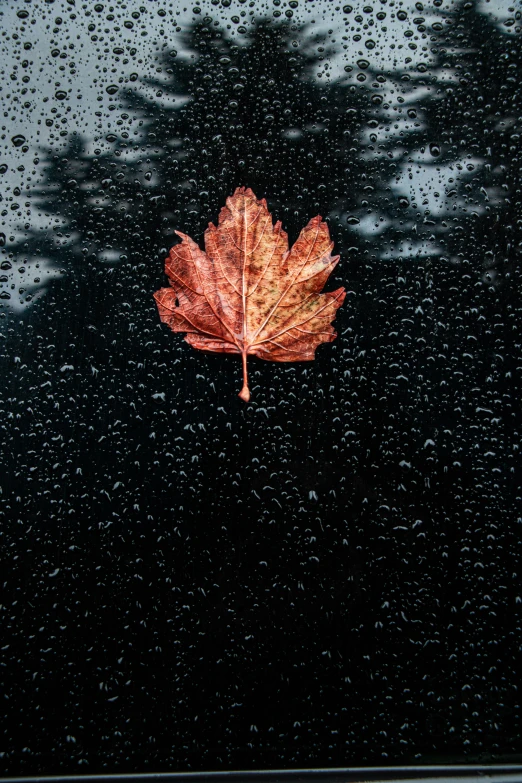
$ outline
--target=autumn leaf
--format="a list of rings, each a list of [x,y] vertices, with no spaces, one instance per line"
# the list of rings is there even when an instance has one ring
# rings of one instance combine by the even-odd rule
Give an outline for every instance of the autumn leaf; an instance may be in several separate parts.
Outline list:
[[[339,258],[330,256],[333,247],[327,226],[320,216],[313,218],[301,232],[295,244],[288,251],[288,238],[279,221],[274,225],[265,200],[257,200],[250,188],[238,188],[221,210],[217,227],[210,223],[205,233],[205,253],[188,235],[175,231],[182,241],[171,249],[165,269],[171,287],[161,289],[154,294],[161,320],[176,332],[186,332],[185,340],[194,348],[207,351],[238,354],[242,357],[243,387],[239,395],[245,402],[250,399],[247,372],[247,355],[253,355],[266,360],[282,362],[312,361],[318,344],[334,341],[336,334],[331,323],[345,297],[344,287],[330,293],[320,293]]]

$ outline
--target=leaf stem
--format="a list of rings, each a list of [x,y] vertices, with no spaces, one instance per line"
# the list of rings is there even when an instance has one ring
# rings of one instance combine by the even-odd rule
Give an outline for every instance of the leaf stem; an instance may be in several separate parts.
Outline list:
[[[246,350],[242,352],[243,383],[243,387],[241,391],[238,396],[247,403],[250,399],[250,391],[248,385],[247,362],[247,354]]]

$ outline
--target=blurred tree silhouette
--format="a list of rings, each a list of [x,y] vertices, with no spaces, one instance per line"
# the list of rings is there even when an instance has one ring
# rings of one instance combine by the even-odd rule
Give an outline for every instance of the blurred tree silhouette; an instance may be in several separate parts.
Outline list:
[[[355,140],[363,123],[371,114],[370,97],[376,89],[367,84],[357,88],[336,82],[322,86],[310,74],[319,57],[307,47],[306,30],[297,31],[289,25],[275,25],[260,20],[243,46],[227,41],[221,29],[202,23],[185,35],[184,47],[196,53],[195,63],[177,58],[173,60],[165,53],[159,64],[170,80],[147,81],[147,86],[155,90],[154,100],[127,92],[126,100],[131,111],[148,117],[149,142],[171,150],[157,170],[157,188],[166,200],[163,222],[169,224],[190,219],[192,214],[200,216],[198,227],[212,216],[238,184],[248,184],[257,194],[270,196],[271,209],[284,220],[285,226],[294,236],[300,229],[306,213],[316,209],[329,214],[339,202],[346,208],[356,203],[356,181],[364,178],[364,165]],[[179,109],[159,108],[168,95],[190,95],[190,101]]]
[[[522,228],[520,169],[522,161],[522,146],[520,142],[522,95],[514,89],[522,66],[522,47],[520,37],[502,31],[488,15],[479,13],[477,2],[458,5],[441,35],[441,60],[443,68],[448,68],[455,76],[446,87],[444,100],[427,113],[429,129],[440,148],[439,164],[453,165],[452,176],[446,191],[446,213],[439,229],[445,253],[453,261],[469,259],[476,274],[482,276],[485,284],[502,285],[505,275],[513,272],[517,250],[513,235]]]
[[[397,176],[388,181],[394,198],[383,199],[386,193],[383,180],[378,191],[381,195],[377,210],[383,220],[381,257],[401,257],[429,261],[430,257],[455,264],[469,259],[477,280],[489,268],[484,280],[498,280],[503,268],[512,267],[515,253],[512,235],[521,224],[517,205],[520,201],[519,171],[521,148],[519,137],[520,114],[522,110],[520,92],[514,90],[515,76],[522,66],[520,38],[501,31],[489,16],[480,12],[477,2],[458,3],[452,10],[438,11],[439,20],[432,24],[434,63],[429,66],[418,64],[416,71],[392,72],[386,75],[404,82],[399,104],[381,113],[381,121],[390,120],[394,110],[401,121],[401,139],[392,131],[382,140],[381,151],[396,154]]]
[[[292,241],[306,221],[318,212],[340,218],[364,205],[373,188],[361,140],[367,121],[376,125],[374,96],[380,84],[337,82],[322,85],[310,75],[312,66],[332,52],[316,55],[304,31],[289,24],[259,21],[241,46],[227,39],[223,30],[204,19],[183,34],[183,51],[193,52],[191,60],[167,49],[158,55],[159,78],[137,82],[135,89],[128,88],[120,95],[122,115],[137,129],[137,141],[131,141],[129,131],[106,135],[113,149],[92,155],[81,137],[73,135],[64,151],[46,150],[47,171],[43,185],[32,190],[37,213],[55,217],[53,228],[33,229],[21,247],[10,247],[12,254],[44,259],[71,274],[82,280],[82,287],[113,264],[130,280],[128,263],[132,262],[133,278],[149,291],[159,279],[157,261],[174,239],[174,229],[180,229],[199,239],[209,220],[215,220],[226,198],[239,184],[248,184],[258,196],[268,196],[274,217],[281,218]],[[338,250],[343,251],[354,238],[343,220],[333,231]],[[100,294],[87,300],[95,307],[103,306]]]
[[[391,124],[392,115],[399,121],[397,130],[381,138],[373,159],[392,154],[398,170],[388,181],[381,177],[376,191],[374,253],[384,261],[398,260],[404,295],[417,303],[410,313],[418,340],[424,341],[415,355],[415,369],[419,374],[438,377],[435,345],[439,345],[439,357],[448,357],[456,369],[448,392],[450,400],[462,398],[462,385],[458,379],[464,363],[468,382],[478,387],[516,371],[517,359],[514,351],[513,320],[521,310],[520,241],[522,222],[520,172],[521,157],[520,130],[522,112],[521,93],[513,88],[522,64],[521,38],[502,31],[488,15],[481,12],[478,3],[465,2],[441,13],[432,26],[433,65],[419,64],[415,71],[385,73],[402,84],[398,100],[381,106],[380,127]],[[452,416],[443,401],[445,394],[439,389],[432,401],[450,422]],[[473,352],[466,340],[476,341],[478,350]],[[399,318],[395,328],[405,331]],[[515,412],[510,408],[505,413],[512,418]]]
[[[311,75],[311,67],[332,52],[315,53],[305,32],[288,23],[257,22],[241,46],[227,39],[224,31],[205,18],[183,34],[183,53],[191,52],[190,59],[164,47],[157,60],[161,77],[140,82],[122,93],[119,108],[124,126],[119,136],[109,132],[100,146],[73,133],[65,150],[45,152],[45,182],[32,190],[33,208],[37,217],[47,217],[42,228],[32,228],[21,246],[9,248],[10,256],[44,262],[62,276],[53,282],[46,302],[29,315],[38,332],[45,332],[55,312],[60,311],[60,324],[77,346],[92,346],[92,364],[106,351],[106,342],[96,348],[94,327],[120,340],[123,331],[130,340],[125,350],[137,363],[143,360],[143,339],[149,327],[158,323],[151,293],[163,283],[163,260],[178,228],[199,240],[209,220],[215,221],[227,196],[240,184],[248,184],[260,196],[266,195],[275,220],[280,217],[293,242],[302,226],[317,212],[334,218],[333,237],[343,258],[354,237],[344,216],[366,206],[373,176],[364,158],[364,130],[376,124],[374,96],[379,86],[367,68],[365,81],[351,80],[320,85]],[[336,286],[343,273],[339,268],[331,285]],[[133,331],[140,324],[139,335],[128,333],[128,321]]]
[[[198,239],[237,184],[248,184],[259,195],[269,196],[271,209],[294,239],[304,222],[317,212],[331,218],[337,248],[345,258],[357,230],[358,260],[396,257],[428,259],[434,254],[452,261],[469,257],[471,247],[484,256],[473,263],[496,281],[516,243],[507,237],[517,228],[517,123],[520,106],[509,102],[509,89],[522,57],[518,40],[498,31],[489,19],[467,3],[443,14],[448,23],[433,35],[435,58],[433,66],[419,65],[417,76],[411,71],[378,73],[362,61],[358,72],[341,81],[321,85],[309,75],[318,57],[307,44],[306,32],[288,24],[259,21],[242,45],[230,41],[208,16],[183,34],[183,50],[194,53],[190,60],[165,46],[157,61],[162,76],[140,82],[121,93],[123,115],[136,128],[137,142],[126,132],[107,135],[113,151],[90,155],[85,141],[74,135],[63,152],[47,151],[46,182],[32,193],[39,212],[56,217],[53,229],[32,230],[21,246],[8,248],[12,256],[42,258],[87,284],[87,269],[103,277],[109,267],[132,261],[132,278],[150,290],[160,278],[149,262],[174,242],[174,229],[180,228]],[[401,192],[415,175],[423,189],[419,163],[430,183],[417,203]],[[402,130],[400,141],[389,125],[397,119]],[[440,188],[433,187],[433,170],[440,170]],[[399,102],[390,97],[395,89]]]

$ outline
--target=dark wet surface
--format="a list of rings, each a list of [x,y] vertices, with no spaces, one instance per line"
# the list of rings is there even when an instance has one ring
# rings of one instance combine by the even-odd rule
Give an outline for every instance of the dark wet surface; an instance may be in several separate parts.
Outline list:
[[[3,84],[6,126],[1,267],[4,281],[2,333],[2,613],[4,775],[520,761],[520,350],[522,217],[520,203],[521,43],[515,9],[504,26],[475,5],[339,7],[314,39],[326,10],[313,4],[269,6],[208,4],[175,20],[175,7],[80,3],[28,3],[9,16],[3,46],[21,54]],[[344,285],[350,293],[335,322],[339,337],[308,365],[250,361],[252,403],[239,401],[240,367],[235,358],[197,352],[159,323],[152,293],[164,284],[163,261],[178,228],[201,242],[204,229],[238,185],[250,185],[294,240],[303,225],[318,212],[327,219],[340,261],[327,290]],[[45,79],[30,48],[48,41]],[[227,25],[245,28],[232,38]]]

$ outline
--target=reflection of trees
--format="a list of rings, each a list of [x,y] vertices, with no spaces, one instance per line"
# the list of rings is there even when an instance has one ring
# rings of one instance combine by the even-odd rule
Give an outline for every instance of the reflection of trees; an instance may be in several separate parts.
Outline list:
[[[470,259],[473,269],[484,272],[484,282],[499,284],[505,273],[513,269],[515,248],[513,240],[517,218],[517,189],[521,147],[517,134],[520,130],[521,96],[515,87],[522,65],[522,49],[518,39],[501,31],[484,15],[476,13],[469,3],[458,7],[451,17],[452,24],[446,27],[441,43],[445,47],[444,62],[455,74],[454,80],[447,86],[445,98],[439,107],[432,106],[427,121],[437,135],[442,148],[441,162],[452,161],[455,165],[452,187],[447,194],[447,217],[444,235],[444,245],[451,259]]]
[[[362,111],[363,99],[360,95],[354,102],[360,111],[350,116],[345,113],[346,102],[340,100],[341,90],[337,85],[324,88],[304,76],[316,58],[302,50],[303,39],[286,28],[259,23],[246,46],[238,46],[225,40],[221,31],[201,25],[185,37],[185,44],[198,55],[196,65],[186,61],[172,61],[167,54],[162,61],[164,73],[172,73],[169,83],[149,82],[150,87],[161,90],[163,100],[171,93],[191,96],[191,102],[179,110],[158,110],[158,100],[149,100],[128,93],[129,107],[149,118],[149,138],[159,140],[172,151],[163,164],[162,172],[172,184],[173,195],[167,194],[166,208],[178,215],[180,202],[185,213],[192,208],[206,217],[210,204],[220,204],[240,181],[245,181],[257,192],[270,195],[275,206],[291,216],[304,202],[317,208],[332,199],[327,190],[339,182],[339,166],[354,157],[355,149],[349,154],[358,113]],[[158,184],[165,193],[164,182]]]
[[[142,265],[152,249],[170,244],[175,227],[199,237],[208,219],[214,219],[227,194],[242,182],[270,198],[270,206],[293,236],[314,211],[329,215],[333,223],[334,237],[341,252],[354,243],[354,227],[358,234],[361,258],[424,258],[434,254],[452,261],[470,256],[469,245],[482,250],[475,267],[485,266],[492,281],[507,262],[506,232],[499,225],[516,226],[516,208],[516,104],[506,103],[520,60],[520,47],[475,10],[461,6],[444,15],[444,29],[436,34],[438,51],[433,66],[418,65],[418,72],[376,74],[365,62],[343,82],[322,85],[306,77],[317,57],[306,47],[303,34],[286,26],[259,22],[244,46],[228,41],[222,30],[205,20],[184,34],[183,50],[193,52],[192,60],[166,50],[158,59],[160,75],[123,94],[132,127],[140,120],[142,136],[110,135],[113,151],[92,155],[78,136],[72,138],[67,149],[58,154],[48,150],[46,184],[32,193],[39,212],[59,218],[52,230],[32,231],[21,248],[9,248],[16,255],[46,259],[59,268],[85,277],[89,264],[118,264],[133,258]],[[141,285],[152,284],[150,263],[139,267]],[[411,179],[420,175],[413,195],[408,192]]]
[[[509,262],[506,241],[513,248],[511,236],[516,229],[516,201],[517,155],[521,154],[516,134],[520,111],[520,92],[515,93],[514,80],[522,65],[522,52],[519,40],[502,32],[471,3],[461,4],[439,16],[435,62],[428,68],[422,64],[416,73],[404,72],[402,106],[395,103],[396,119],[402,120],[402,139],[392,132],[382,141],[381,152],[395,153],[403,147],[397,163],[397,181],[389,180],[396,197],[386,201],[384,188],[380,189],[377,211],[385,218],[384,229],[380,234],[382,245],[381,256],[423,259],[432,255],[454,263],[469,259],[478,277],[489,267],[489,279],[493,280]],[[393,111],[382,113],[381,120],[392,120]],[[408,189],[413,178],[417,180],[412,194]]]
[[[289,25],[259,22],[246,43],[240,46],[226,39],[222,30],[202,22],[183,34],[184,50],[192,52],[191,60],[168,51],[158,57],[160,77],[143,81],[136,90],[127,89],[123,99],[131,127],[142,126],[137,139],[128,133],[108,134],[113,150],[91,154],[80,136],[72,137],[67,148],[59,153],[48,150],[45,183],[32,191],[39,212],[57,219],[53,230],[31,231],[23,246],[24,256],[42,257],[63,271],[82,277],[84,284],[113,264],[123,271],[125,260],[134,259],[135,279],[145,286],[156,285],[158,269],[145,262],[172,241],[175,227],[199,237],[208,220],[215,220],[220,206],[238,184],[246,183],[258,194],[270,197],[270,207],[293,237],[314,213],[343,217],[365,204],[374,187],[356,140],[376,109],[370,99],[380,85],[371,83],[371,71],[366,82],[320,84],[308,77],[317,57],[308,47],[302,32],[291,30]],[[335,230],[338,247],[349,244],[350,230],[343,221]]]
[[[389,322],[399,334],[407,333],[410,325],[421,344],[412,365],[421,376],[438,376],[434,347],[439,342],[441,357],[447,355],[455,370],[448,398],[463,399],[458,377],[462,371],[475,389],[514,370],[513,341],[509,324],[520,304],[520,249],[516,237],[522,227],[519,194],[521,92],[514,89],[514,76],[522,67],[520,40],[499,30],[487,16],[479,12],[476,4],[460,4],[452,11],[441,13],[434,65],[417,67],[417,72],[391,73],[403,86],[398,102],[381,111],[381,128],[398,119],[398,130],[382,136],[373,163],[385,154],[394,155],[397,166],[396,177],[380,180],[375,201],[375,223],[382,219],[382,227],[374,237],[373,246],[376,255],[387,262],[398,258],[401,284],[395,289],[402,298]],[[478,351],[469,350],[470,342],[477,342]],[[415,177],[418,181],[410,193],[409,185]]]

